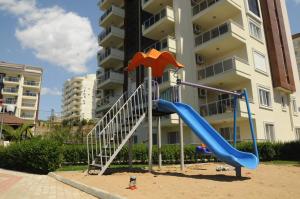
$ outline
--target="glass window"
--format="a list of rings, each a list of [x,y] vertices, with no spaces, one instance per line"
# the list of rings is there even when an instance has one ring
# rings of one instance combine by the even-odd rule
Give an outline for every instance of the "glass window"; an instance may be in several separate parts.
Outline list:
[[[271,96],[270,91],[269,91],[265,89],[259,88],[259,95],[260,105],[264,106],[271,107]]]
[[[282,109],[286,109],[286,108],[287,102],[286,104],[287,99],[286,96],[282,95],[281,98],[281,103]]]
[[[261,54],[256,52],[257,51],[253,51],[253,56],[255,68],[261,71],[266,72],[267,72],[266,60],[265,56]]]
[[[248,4],[249,10],[257,16],[260,17],[260,13],[259,9],[258,0],[248,0]]]
[[[300,128],[296,128],[295,131],[296,135],[296,139],[299,140],[300,140]]]
[[[292,105],[294,114],[295,113],[297,113],[297,106],[296,99],[292,99]]]
[[[178,133],[176,132],[169,132],[167,135],[168,140],[168,144],[175,144],[179,143]]]
[[[223,127],[225,128],[221,128],[219,129],[220,133],[224,139],[228,140],[229,141],[233,141],[234,139],[234,131],[232,127]],[[237,140],[238,140],[242,139],[240,137],[240,129],[241,128],[237,127]]]
[[[262,40],[262,34],[261,27],[253,22],[251,20],[249,23],[250,33],[250,35],[260,40]]]
[[[275,135],[274,124],[266,123],[265,126],[265,135],[267,140],[270,141],[275,141]]]

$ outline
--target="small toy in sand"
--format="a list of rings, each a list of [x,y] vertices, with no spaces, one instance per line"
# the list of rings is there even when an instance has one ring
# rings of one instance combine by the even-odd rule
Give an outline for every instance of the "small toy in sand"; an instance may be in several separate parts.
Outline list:
[[[220,165],[222,166],[217,166],[216,169],[216,171],[220,172],[221,171],[229,171],[230,169],[231,168],[227,167]]]
[[[130,178],[129,185],[128,189],[134,190],[137,189],[136,184],[136,176],[131,176]]]

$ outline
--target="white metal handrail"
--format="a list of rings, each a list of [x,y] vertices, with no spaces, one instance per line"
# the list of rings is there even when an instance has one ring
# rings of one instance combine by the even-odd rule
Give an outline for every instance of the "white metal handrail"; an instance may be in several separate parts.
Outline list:
[[[106,169],[116,156],[146,116],[146,106],[145,87],[143,84],[138,87],[128,99],[126,98],[127,94],[124,94],[97,124],[90,132],[87,137],[88,163],[90,167],[96,167],[100,169],[100,174],[103,174]]]

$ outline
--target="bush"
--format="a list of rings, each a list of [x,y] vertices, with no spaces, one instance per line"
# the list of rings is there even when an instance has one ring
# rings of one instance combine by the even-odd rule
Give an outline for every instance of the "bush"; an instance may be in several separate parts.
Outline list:
[[[4,149],[0,149],[0,167],[19,170],[23,170],[38,173],[47,173],[55,170],[60,167],[63,161],[62,150],[61,146],[56,142],[52,140],[32,139],[33,140],[24,141],[17,143],[13,143]]]
[[[74,164],[87,164],[87,150],[86,145],[64,145],[63,150],[64,163],[76,165]]]

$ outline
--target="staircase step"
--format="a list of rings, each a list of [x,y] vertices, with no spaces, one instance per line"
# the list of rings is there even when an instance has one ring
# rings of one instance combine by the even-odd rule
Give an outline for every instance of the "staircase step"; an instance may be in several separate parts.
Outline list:
[[[91,166],[101,168],[102,168],[102,165],[95,163],[89,165]]]

